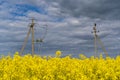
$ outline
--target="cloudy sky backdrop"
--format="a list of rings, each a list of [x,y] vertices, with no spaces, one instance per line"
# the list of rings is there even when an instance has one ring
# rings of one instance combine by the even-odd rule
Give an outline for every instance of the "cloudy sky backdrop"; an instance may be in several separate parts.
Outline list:
[[[120,0],[0,0],[0,54],[8,55],[9,51],[12,55],[15,51],[20,51],[21,48],[25,37],[29,28],[28,25],[30,24],[31,20],[29,19],[34,18],[36,19],[37,26],[42,27],[47,24],[48,25],[47,30],[48,28],[47,34],[44,40],[44,43],[40,44],[35,43],[35,52],[41,55],[54,55],[54,54],[56,50],[60,50],[64,53],[62,54],[65,55],[71,54],[74,56],[78,56],[78,54],[82,53],[88,56],[94,55],[94,37],[92,33],[91,32],[95,23],[97,23],[97,28],[100,32],[98,34],[104,44],[104,45],[110,56],[115,56],[120,54],[120,4]],[[30,36],[28,42],[24,51],[24,55],[26,53],[31,53],[31,43]],[[104,53],[99,44],[98,45],[98,53]],[[41,34],[45,35],[44,34],[45,29],[44,31],[43,29],[43,33],[41,30],[39,34],[40,38],[42,37]],[[38,48],[40,48],[40,52],[38,52]],[[40,29],[42,30],[42,28],[38,28]]]

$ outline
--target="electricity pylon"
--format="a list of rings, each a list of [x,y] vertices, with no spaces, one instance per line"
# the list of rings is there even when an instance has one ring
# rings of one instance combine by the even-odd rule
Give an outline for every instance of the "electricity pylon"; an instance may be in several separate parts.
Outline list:
[[[32,19],[32,24],[31,22],[29,30],[25,39],[22,47],[20,52],[20,56],[22,54],[27,43],[27,42],[31,31],[32,33],[32,57],[34,54],[34,28],[35,22],[34,24],[34,19]]]
[[[104,45],[101,40],[97,34],[97,32],[99,32],[96,28],[96,23],[95,23],[93,28],[93,32],[91,33],[94,33],[94,44],[95,50],[94,48],[95,52],[94,55],[96,58],[98,54],[96,53],[98,53],[97,48],[97,41],[101,46],[101,47],[107,57],[108,55],[108,54],[104,46]]]

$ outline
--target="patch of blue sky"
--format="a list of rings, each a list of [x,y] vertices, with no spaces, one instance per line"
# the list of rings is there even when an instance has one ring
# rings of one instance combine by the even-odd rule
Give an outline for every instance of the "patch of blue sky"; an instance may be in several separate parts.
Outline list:
[[[62,17],[51,16],[53,22],[63,22],[64,20],[64,18]]]
[[[16,4],[14,7],[16,8],[15,11],[11,12],[12,15],[17,16],[25,16],[28,11],[32,11],[37,12],[41,14],[47,14],[47,13],[44,9],[44,8],[32,5],[28,4]]]
[[[1,0],[0,3],[0,5],[6,2],[3,0]]]

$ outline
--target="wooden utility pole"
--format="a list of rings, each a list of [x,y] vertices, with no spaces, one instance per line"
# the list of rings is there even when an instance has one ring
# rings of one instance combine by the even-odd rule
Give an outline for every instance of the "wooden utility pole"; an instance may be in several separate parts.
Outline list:
[[[32,35],[32,55],[34,55],[34,28],[35,22],[34,24],[34,19],[32,19],[32,23],[30,27],[31,27]]]
[[[104,46],[104,45],[97,34],[97,32],[100,32],[98,31],[97,31],[96,27],[96,23],[95,23],[93,28],[94,38],[95,41],[94,42],[95,51],[94,56],[97,57],[98,56],[97,45],[97,41],[101,46],[101,47],[107,57],[108,55],[108,54]]]
[[[32,22],[30,26],[29,30],[25,39],[22,47],[20,53],[21,56],[23,52],[26,45],[31,31],[32,31],[32,57],[34,54],[34,28],[35,22],[34,24],[34,19],[32,19]]]
[[[94,55],[96,58],[98,54],[97,53],[97,32],[100,32],[96,30],[96,23],[95,23],[93,28],[94,38],[94,44],[95,50],[94,48],[95,52]]]

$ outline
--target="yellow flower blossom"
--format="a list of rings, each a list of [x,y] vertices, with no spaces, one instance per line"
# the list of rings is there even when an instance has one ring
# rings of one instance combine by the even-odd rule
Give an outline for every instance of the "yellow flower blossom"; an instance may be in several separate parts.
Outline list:
[[[81,57],[79,58],[73,58],[70,56],[66,56],[61,58],[61,51],[57,50],[55,54],[56,55],[55,57],[51,56],[43,56],[43,57],[36,55],[32,56],[29,54],[22,56],[21,57],[17,51],[12,58],[10,55],[1,57],[0,60],[0,80],[120,80],[120,64],[119,66],[120,60],[120,56],[118,56],[115,58],[108,57],[104,58],[103,58],[101,54],[99,58],[94,58],[93,56],[89,58],[88,58],[82,54],[78,55]]]
[[[61,51],[59,50],[57,51],[56,52],[56,56],[59,57],[61,56]]]

